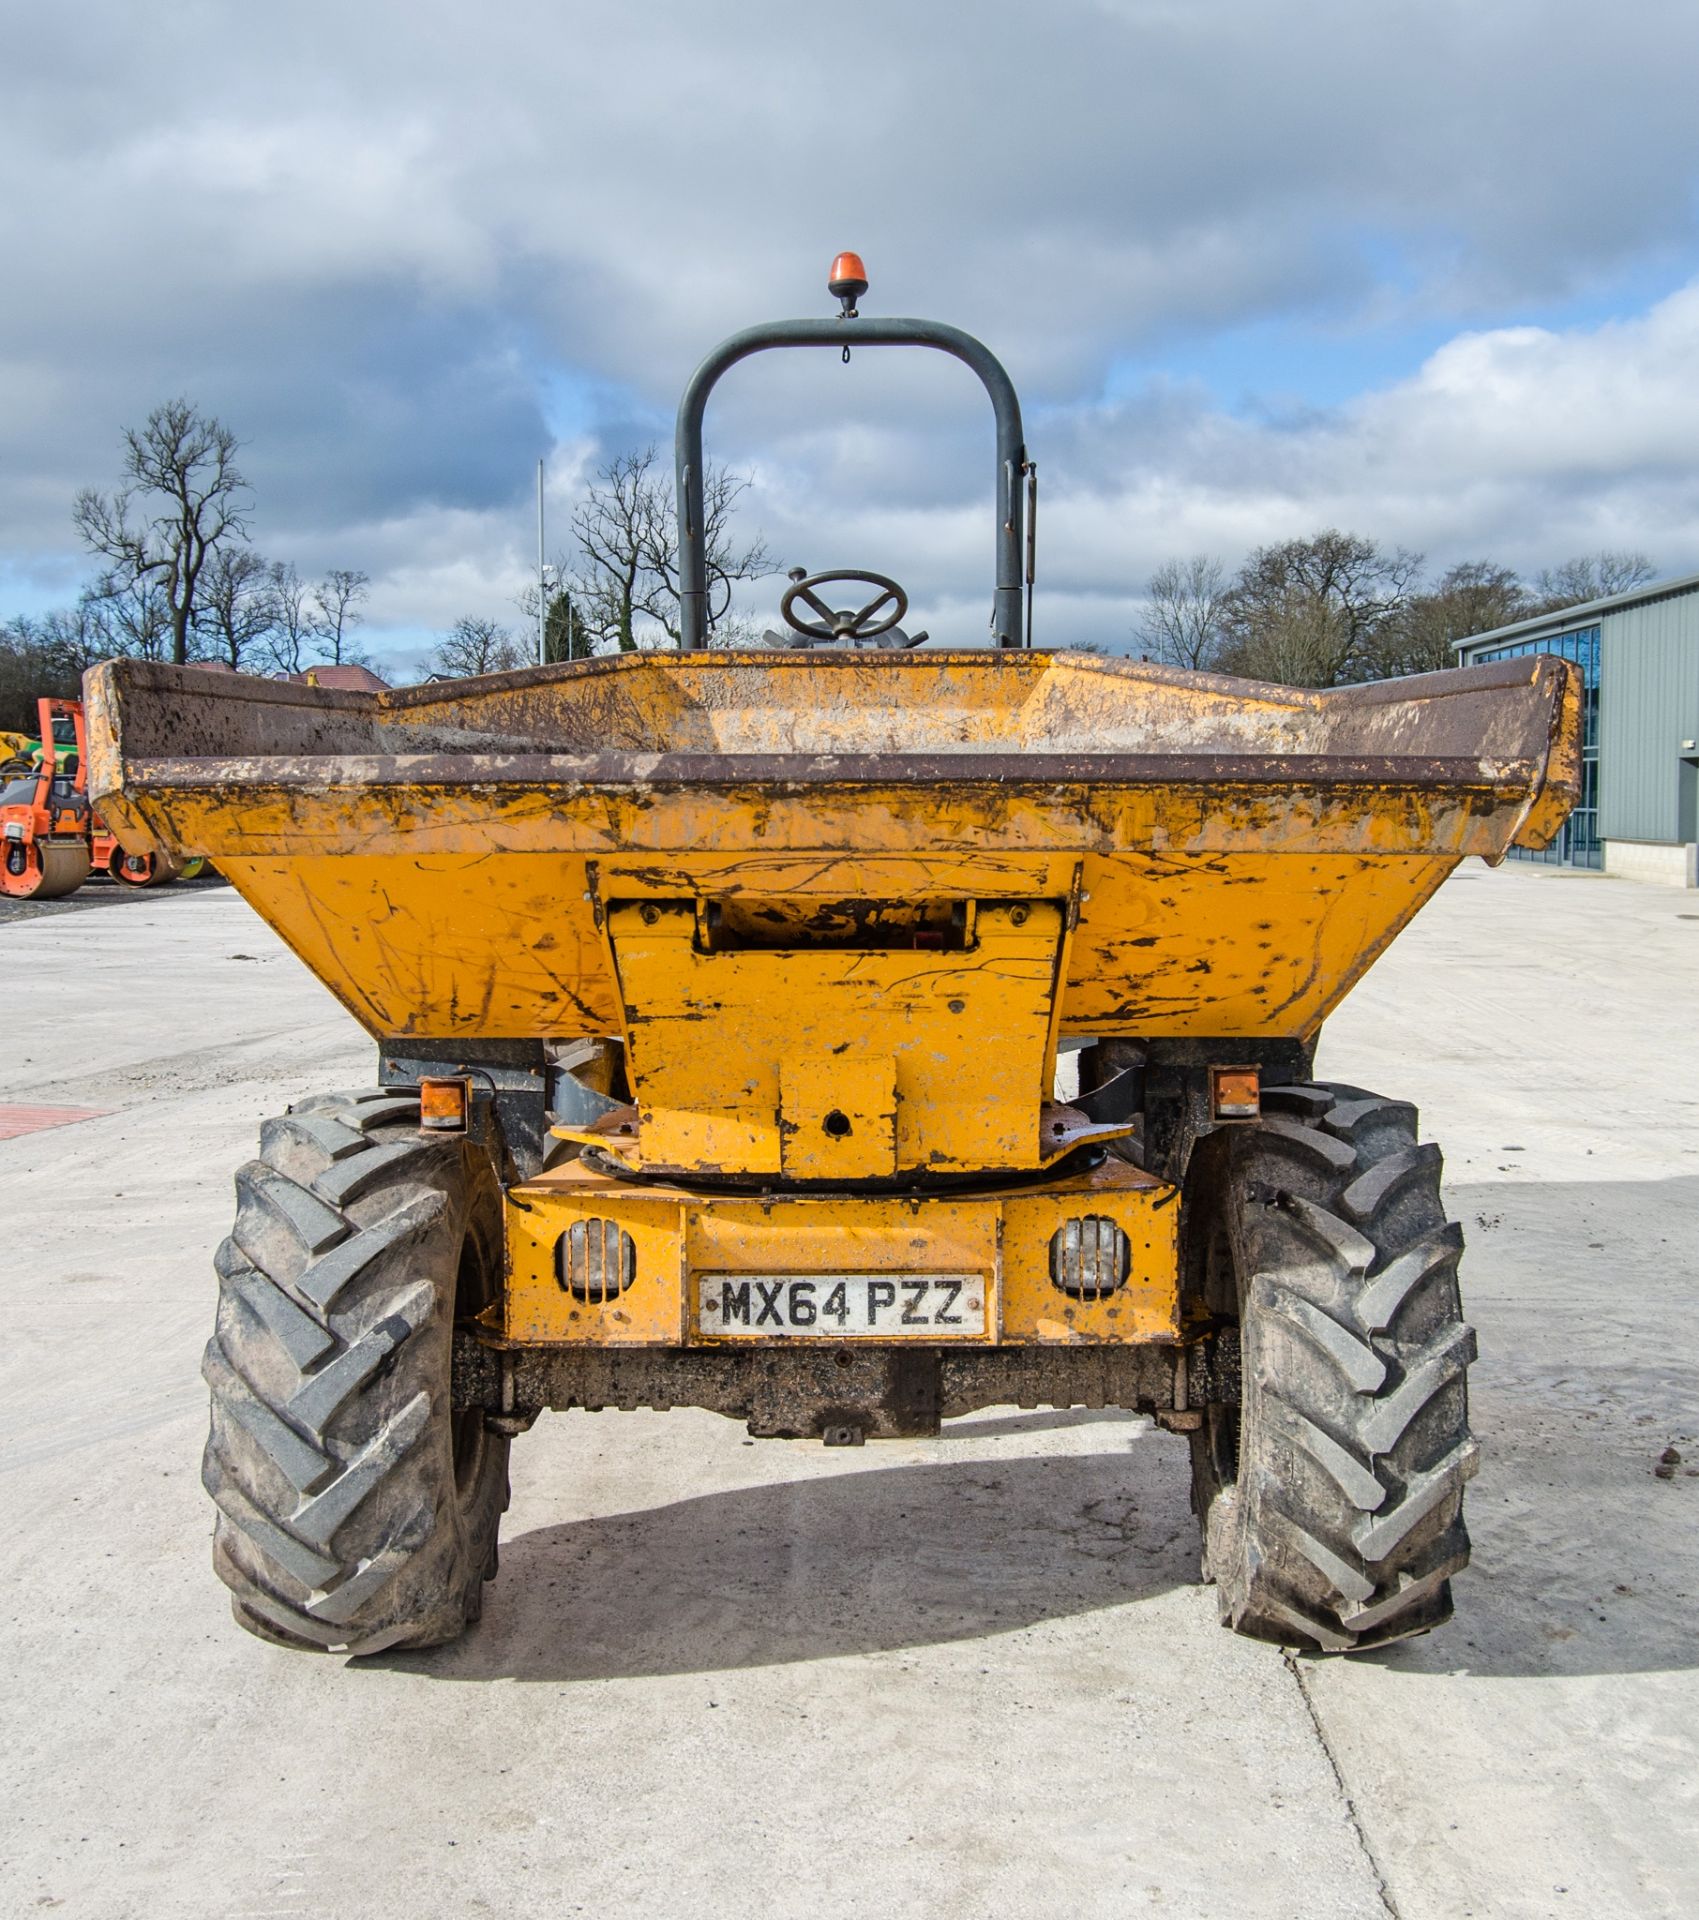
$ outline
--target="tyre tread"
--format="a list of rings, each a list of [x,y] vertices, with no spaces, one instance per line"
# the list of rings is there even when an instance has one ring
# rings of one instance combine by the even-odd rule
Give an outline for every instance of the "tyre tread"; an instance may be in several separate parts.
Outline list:
[[[304,1101],[262,1129],[260,1156],[237,1173],[237,1222],[214,1261],[221,1280],[219,1318],[203,1364],[214,1415],[201,1477],[217,1508],[213,1565],[232,1592],[235,1619],[258,1636],[295,1649],[367,1651],[453,1639],[475,1615],[506,1484],[506,1443],[489,1436],[471,1520],[458,1507],[447,1429],[447,1355],[463,1214],[461,1149],[417,1134],[418,1100],[387,1090]]]
[[[1194,1445],[1208,1574],[1215,1581],[1225,1623],[1260,1637],[1333,1652],[1382,1643],[1434,1626],[1450,1614],[1450,1578],[1468,1562],[1461,1494],[1479,1459],[1467,1422],[1466,1372],[1475,1355],[1474,1331],[1462,1320],[1455,1281],[1462,1232],[1443,1217],[1438,1147],[1418,1141],[1416,1109],[1355,1087],[1318,1085],[1264,1090],[1265,1122],[1235,1135],[1217,1173],[1236,1236],[1245,1378],[1238,1478],[1225,1487],[1202,1437]]]

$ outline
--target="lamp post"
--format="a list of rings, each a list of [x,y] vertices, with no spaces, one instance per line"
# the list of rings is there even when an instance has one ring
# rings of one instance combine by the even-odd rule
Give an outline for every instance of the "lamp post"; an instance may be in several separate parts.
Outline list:
[[[545,463],[540,457],[537,464],[537,549],[538,571],[537,660],[539,665],[547,664],[546,631],[547,608],[545,550],[544,493]]]

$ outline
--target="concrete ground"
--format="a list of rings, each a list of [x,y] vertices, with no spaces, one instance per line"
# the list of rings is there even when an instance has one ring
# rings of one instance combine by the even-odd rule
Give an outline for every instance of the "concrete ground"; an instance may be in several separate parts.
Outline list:
[[[1482,1343],[1473,1396],[1485,1459],[1469,1500],[1477,1553],[1448,1630],[1373,1657],[1297,1661],[1223,1633],[1196,1573],[1182,1443],[1129,1416],[986,1413],[931,1441],[844,1451],[746,1440],[736,1425],[698,1414],[549,1416],[515,1447],[515,1498],[482,1626],[456,1649],[352,1663],[275,1651],[235,1630],[208,1562],[209,1507],[196,1482],[205,1408],[196,1366],[214,1306],[210,1260],[260,1119],[306,1092],[367,1079],[371,1052],[353,1026],[229,891],[183,890],[0,918],[5,1102],[100,1110],[100,1116],[4,1140],[0,1473],[9,1550],[0,1569],[0,1913],[99,1917],[544,1915],[957,1917],[1182,1915],[1194,1920],[1691,1915],[1699,1911],[1698,1350],[1694,1220],[1699,1217],[1699,920],[1690,895],[1588,876],[1468,867],[1451,882],[1343,1010],[1323,1043],[1324,1072],[1416,1098],[1448,1152],[1450,1205],[1471,1238],[1464,1287]]]

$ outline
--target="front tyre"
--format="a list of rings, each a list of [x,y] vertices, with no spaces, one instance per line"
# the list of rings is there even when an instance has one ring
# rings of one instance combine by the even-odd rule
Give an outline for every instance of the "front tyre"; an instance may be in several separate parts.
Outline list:
[[[202,1480],[215,1503],[214,1566],[232,1592],[234,1617],[248,1630],[284,1646],[362,1654],[452,1641],[479,1615],[483,1580],[495,1572],[497,1531],[507,1492],[508,1439],[488,1431],[479,1410],[455,1412],[450,1394],[453,1328],[497,1297],[503,1244],[500,1190],[486,1156],[465,1140],[420,1137],[417,1097],[377,1090],[308,1100],[262,1128],[260,1155],[237,1173],[238,1218],[217,1256],[221,1298],[203,1368],[213,1402]]]
[[[1194,1296],[1216,1321],[1239,1325],[1242,1404],[1211,1408],[1192,1441],[1194,1500],[1205,1532],[1204,1571],[1216,1583],[1223,1622],[1240,1632],[1285,1644],[1337,1652],[1376,1645],[1430,1629],[1451,1615],[1450,1577],[1468,1562],[1469,1543],[1461,1512],[1464,1484],[1478,1461],[1468,1424],[1466,1371],[1475,1354],[1473,1330],[1462,1321],[1457,1275],[1462,1233],[1443,1215],[1438,1148],[1417,1143],[1415,1108],[1342,1085],[1265,1089],[1261,1123],[1224,1131],[1203,1145],[1194,1163],[1189,1265]]]

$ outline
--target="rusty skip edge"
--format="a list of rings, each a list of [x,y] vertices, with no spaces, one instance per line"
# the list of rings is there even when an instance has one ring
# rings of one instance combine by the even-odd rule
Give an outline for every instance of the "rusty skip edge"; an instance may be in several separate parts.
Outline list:
[[[1051,736],[1133,731],[1172,749],[1201,732],[1204,753],[1255,735],[1254,754],[1283,751],[1273,732],[1339,732],[1328,752],[1402,755],[1417,746],[1437,758],[1530,757],[1546,749],[1552,708],[1577,670],[1549,656],[1327,690],[1295,689],[1126,661],[982,652],[884,656],[878,664],[836,655],[650,655],[533,669],[453,683],[366,693],[302,686],[133,661],[105,662],[85,675],[91,773],[97,792],[118,787],[120,761],[340,756],[594,753],[611,744],[630,752],[661,748],[735,749],[718,728],[729,717],[733,732],[781,728],[815,735],[785,743],[795,753],[854,749],[853,737],[828,738],[837,712],[853,727],[863,709],[853,699],[840,707],[816,683],[822,674],[846,676],[887,715],[895,705],[920,754],[939,703]]]
[[[1583,764],[1583,682],[1580,667],[1570,662],[1552,662],[1561,668],[1557,697],[1552,704],[1549,735],[1540,774],[1507,845],[1539,851],[1552,843],[1581,795]]]
[[[1410,755],[1155,753],[773,753],[608,751],[590,754],[447,753],[147,758],[127,762],[115,784],[100,788],[97,797],[133,792],[349,791],[374,787],[397,787],[432,792],[550,788],[585,794],[684,789],[699,793],[772,787],[799,794],[822,787],[911,786],[1006,790],[1207,788],[1261,794],[1290,789],[1537,792],[1547,783],[1547,759]]]
[[[320,858],[364,850],[365,830],[345,810],[355,798],[369,799],[385,832],[417,838],[420,852],[453,850],[438,837],[467,830],[481,813],[492,826],[550,803],[550,844],[529,851],[603,852],[611,845],[601,807],[636,802],[648,815],[647,850],[703,848],[701,805],[750,806],[786,801],[841,810],[865,803],[977,804],[986,816],[982,825],[931,843],[987,848],[999,838],[991,810],[1021,799],[1079,816],[1074,824],[1049,836],[1052,844],[1099,852],[1147,850],[1148,834],[1117,832],[1103,820],[1107,809],[1155,796],[1225,825],[1256,808],[1297,807],[1338,826],[1409,803],[1441,803],[1463,820],[1515,816],[1484,845],[1425,838],[1396,851],[1414,854],[1478,852],[1495,863],[1511,845],[1541,848],[1556,835],[1579,787],[1541,762],[1234,757],[1100,758],[1016,756],[868,756],[859,761],[706,755],[608,756],[590,758],[421,756],[414,760],[150,761],[131,764],[121,785],[98,796],[103,816],[129,850]],[[696,802],[688,832],[669,832],[655,806],[674,794]],[[203,823],[191,846],[174,819],[174,803],[194,805]],[[575,832],[570,807],[597,821],[594,832]],[[1306,833],[1272,851],[1307,851],[1312,837]],[[289,824],[257,825],[269,808]],[[837,846],[830,835],[797,846]]]
[[[205,687],[184,688],[181,677],[152,693],[137,663],[112,663],[89,674],[91,793],[125,841],[138,847],[171,846],[170,804],[173,794],[220,797],[236,813],[258,804],[364,792],[408,799],[412,812],[427,812],[433,796],[475,798],[494,804],[534,793],[583,800],[685,792],[705,798],[738,790],[768,797],[850,797],[873,788],[1041,796],[1052,801],[1111,797],[1115,791],[1204,794],[1222,806],[1304,793],[1360,807],[1366,794],[1444,795],[1521,808],[1509,843],[1537,847],[1550,842],[1580,792],[1580,675],[1570,663],[1540,659],[1533,683],[1525,670],[1509,683],[1535,696],[1532,710],[1518,715],[1525,752],[1510,754],[1047,751],[956,752],[927,747],[893,753],[606,750],[590,752],[493,751],[473,733],[449,750],[382,753],[369,733],[358,751],[264,752],[203,755],[126,755],[119,725],[126,699],[148,711],[142,733],[175,738],[170,716],[187,691],[204,725],[210,698]],[[1450,702],[1434,698],[1436,682],[1466,681],[1457,691],[1479,696],[1495,682],[1491,668],[1426,677],[1432,689],[1393,706],[1383,687],[1333,690],[1324,697],[1338,703],[1358,693],[1388,707],[1386,732],[1457,733],[1435,723]],[[336,719],[392,696],[290,688],[285,703],[316,706],[327,733],[311,744],[333,750]],[[257,688],[242,697],[212,696],[226,748],[244,731],[238,712]],[[466,685],[507,688],[519,674]],[[564,669],[532,669],[558,680]]]
[[[529,697],[627,677],[669,674],[683,667],[717,676],[838,673],[929,674],[942,667],[984,668],[1036,680],[1060,667],[1078,681],[1133,682],[1177,695],[1233,703],[1249,697],[1264,705],[1292,708],[1377,706],[1408,700],[1537,687],[1551,674],[1578,671],[1556,655],[1532,655],[1479,665],[1324,689],[1300,688],[1142,661],[1054,650],[1008,655],[990,649],[934,647],[911,653],[885,653],[870,661],[866,653],[774,650],[634,653],[374,691],[337,689],[133,659],[102,662],[85,675],[85,700],[95,704],[108,691],[171,699],[176,721],[239,704],[299,708],[349,717],[460,713],[503,693]]]

